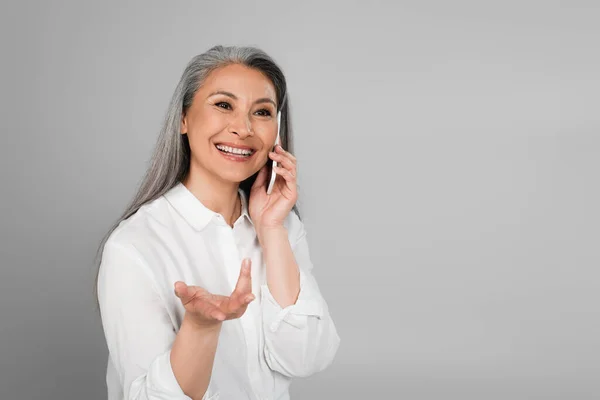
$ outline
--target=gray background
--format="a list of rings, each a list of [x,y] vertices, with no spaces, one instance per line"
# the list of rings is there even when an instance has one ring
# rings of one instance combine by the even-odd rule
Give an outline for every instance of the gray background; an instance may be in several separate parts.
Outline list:
[[[258,45],[282,65],[289,81],[300,170],[301,204],[318,278],[343,340],[335,363],[324,373],[293,383],[294,399],[596,399],[600,397],[599,229],[600,107],[599,3],[550,1],[288,2],[88,2],[76,1],[4,2],[0,8],[1,90],[0,365],[0,399],[105,399],[106,346],[98,315],[94,310],[92,258],[100,238],[127,203],[144,172],[172,91],[189,59],[216,44]]]

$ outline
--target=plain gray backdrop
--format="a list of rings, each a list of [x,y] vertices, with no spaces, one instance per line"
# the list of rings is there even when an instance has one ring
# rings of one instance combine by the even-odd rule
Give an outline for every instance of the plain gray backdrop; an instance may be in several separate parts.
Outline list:
[[[293,399],[512,399],[600,399],[600,210],[600,100],[600,8],[596,1],[367,1],[92,2],[74,1],[4,1],[0,9],[1,74],[0,199],[0,399],[105,399],[106,346],[93,296],[93,259],[99,240],[129,201],[146,168],[170,97],[188,60],[216,44],[259,46],[273,56],[287,74],[299,162],[300,206],[309,235],[315,272],[343,340],[335,362],[327,371],[292,384]]]

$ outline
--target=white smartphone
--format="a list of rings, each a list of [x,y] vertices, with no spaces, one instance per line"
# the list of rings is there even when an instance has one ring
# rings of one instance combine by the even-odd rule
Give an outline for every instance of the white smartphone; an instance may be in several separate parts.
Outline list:
[[[277,175],[273,167],[277,166],[277,163],[274,159],[272,163],[271,174],[269,184],[267,190],[267,195],[271,194]],[[281,116],[281,112],[278,112],[277,117],[277,134],[276,141],[274,146],[273,151],[275,151],[275,146],[280,143],[280,136]]]

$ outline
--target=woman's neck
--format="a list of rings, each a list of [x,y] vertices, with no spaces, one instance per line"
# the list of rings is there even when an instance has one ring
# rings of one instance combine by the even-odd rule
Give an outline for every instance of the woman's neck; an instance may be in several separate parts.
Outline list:
[[[209,174],[191,170],[183,181],[184,186],[206,207],[211,210],[222,215],[231,227],[235,221],[241,215],[241,204],[238,192],[239,184],[228,182],[224,182]]]

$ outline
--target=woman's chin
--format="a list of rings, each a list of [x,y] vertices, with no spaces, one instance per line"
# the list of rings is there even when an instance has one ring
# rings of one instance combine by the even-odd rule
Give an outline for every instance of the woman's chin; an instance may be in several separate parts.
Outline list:
[[[227,174],[221,174],[220,177],[222,181],[229,182],[233,184],[239,184],[254,175],[255,174],[242,173],[233,174],[235,173],[229,173]]]

